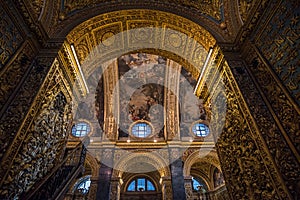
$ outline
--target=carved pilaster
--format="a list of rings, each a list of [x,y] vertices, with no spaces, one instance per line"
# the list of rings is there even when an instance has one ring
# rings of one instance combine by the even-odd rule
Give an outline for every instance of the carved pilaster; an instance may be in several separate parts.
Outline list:
[[[110,200],[119,200],[120,198],[120,178],[115,178],[111,180],[110,195]]]
[[[117,137],[117,125],[119,113],[118,110],[119,110],[118,105],[119,107],[118,99],[119,99],[117,86],[118,78],[118,69],[117,60],[115,60],[108,66],[104,69],[103,78],[104,76],[104,94],[105,92],[104,101],[105,107],[104,115],[105,123],[104,131],[105,135],[104,135],[103,139],[114,141]]]
[[[179,95],[179,83],[178,85],[180,78],[181,66],[177,63],[173,62],[175,61],[168,60],[169,63],[167,64],[166,77],[165,82],[166,80],[165,87],[166,85],[165,92],[165,103],[164,103],[166,110],[166,117],[165,119],[167,139],[170,140],[178,140],[180,139],[179,128],[179,107],[178,103]]]
[[[171,177],[162,177],[162,192],[163,198],[161,199],[166,200],[172,200],[173,198],[172,186]]]
[[[185,188],[186,200],[193,200],[193,190],[192,181],[192,177],[190,176],[186,177],[184,179],[185,185],[184,183]]]

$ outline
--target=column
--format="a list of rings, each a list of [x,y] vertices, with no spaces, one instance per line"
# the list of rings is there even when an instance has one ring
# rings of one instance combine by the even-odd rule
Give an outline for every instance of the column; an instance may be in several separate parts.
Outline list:
[[[101,166],[99,170],[98,188],[97,191],[97,199],[106,200],[110,200],[110,194],[111,178],[113,170],[112,166],[113,162],[113,156],[114,152],[113,149],[104,149],[101,158]]]
[[[182,200],[186,198],[185,193],[184,181],[183,170],[183,163],[181,157],[181,153],[179,148],[170,148],[170,165],[172,182],[173,194],[173,199],[176,200]]]

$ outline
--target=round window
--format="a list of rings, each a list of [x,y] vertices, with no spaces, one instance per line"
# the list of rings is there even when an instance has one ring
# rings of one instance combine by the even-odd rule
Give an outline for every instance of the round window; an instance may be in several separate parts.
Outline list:
[[[84,122],[80,122],[76,124],[72,127],[72,135],[76,137],[83,137],[87,135],[87,133],[88,135],[90,131],[90,127],[88,123]]]
[[[139,123],[136,123],[132,126],[131,131],[132,135],[134,135],[136,137],[144,138],[150,136],[152,132],[152,128],[148,123],[144,122],[137,122]]]
[[[202,123],[195,123],[192,128],[193,133],[197,136],[200,137],[204,137],[208,135],[209,133],[209,129],[207,125]]]

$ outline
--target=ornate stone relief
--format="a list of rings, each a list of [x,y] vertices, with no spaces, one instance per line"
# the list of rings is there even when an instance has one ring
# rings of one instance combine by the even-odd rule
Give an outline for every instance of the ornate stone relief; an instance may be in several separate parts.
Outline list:
[[[95,17],[77,26],[67,37],[69,43],[74,43],[75,47],[80,45],[79,57],[82,62],[96,45],[100,45],[99,48],[111,53],[122,50],[127,46],[128,50],[127,42],[139,41],[144,41],[145,34],[140,32],[123,35],[117,33],[135,28],[147,27],[168,28],[165,32],[160,31],[158,32],[149,34],[159,34],[152,39],[160,39],[166,34],[173,34],[169,30],[170,28],[174,30],[173,36],[169,38],[177,38],[176,40],[160,40],[160,42],[167,42],[160,44],[166,48],[174,48],[180,50],[185,49],[185,55],[194,55],[197,51],[197,47],[193,46],[196,44],[189,44],[187,38],[178,38],[175,31],[183,33],[187,36],[194,36],[194,39],[207,49],[215,44],[215,41],[210,34],[198,25],[188,20],[172,14],[162,12],[146,10],[130,10],[128,11],[122,11],[105,14]],[[109,40],[104,40],[109,43],[99,43],[106,37],[112,38]],[[179,48],[179,44],[184,47],[185,48]],[[106,56],[103,51],[101,56]],[[186,48],[187,45],[192,48]],[[151,19],[151,24],[148,20]],[[145,40],[148,42],[152,40]],[[171,60],[173,58],[168,56]],[[149,45],[151,47],[150,42]]]
[[[31,5],[34,12],[32,13],[34,13],[34,17],[37,19],[38,19],[42,11],[45,1],[46,0],[34,0],[29,2],[31,2]]]
[[[116,60],[106,68],[103,74],[104,86],[104,106],[105,110],[104,111],[104,140],[110,139],[108,140],[114,141],[117,137],[117,125],[119,109],[119,103],[116,101],[119,99],[117,87],[118,77],[117,61]]]
[[[251,10],[255,4],[254,1],[244,0],[240,0],[238,1],[239,7],[239,9],[241,20],[245,23],[249,15]]]
[[[2,186],[1,196],[7,198],[13,198],[17,197],[24,192],[26,192],[38,181],[50,172],[55,165],[61,161],[64,150],[65,149],[66,141],[70,128],[69,124],[70,120],[71,107],[62,89],[63,85],[59,84],[61,76],[57,70],[55,75],[50,78],[52,82],[49,86],[49,89],[45,94],[38,110],[26,134],[26,137],[20,146],[17,154],[13,161],[12,166],[8,172]]]
[[[30,44],[27,43],[24,47],[21,54],[19,54],[17,58],[8,66],[3,74],[1,74],[0,81],[0,103],[3,107],[2,106],[1,110],[6,108],[4,106],[9,98],[13,93],[24,77],[26,77],[26,72],[31,69],[31,62],[33,58],[33,51]]]
[[[257,31],[252,36],[255,44],[263,56],[267,61],[269,63],[273,73],[279,78],[296,102],[300,105],[300,70],[298,70],[299,64],[299,49],[300,41],[299,37],[300,31],[299,27],[300,27],[299,13],[300,3],[297,1],[282,1],[270,14],[263,17],[262,22],[257,27]]]
[[[40,57],[31,62],[31,69],[27,78],[23,83],[15,97],[13,101],[9,105],[6,110],[1,119],[0,132],[1,133],[0,138],[1,143],[2,161],[0,167],[0,185],[3,180],[12,160],[18,151],[19,147],[21,143],[24,139],[28,128],[40,105],[41,99],[40,97],[33,106],[32,104],[42,84],[45,80],[46,76],[50,69],[53,62],[53,58]],[[45,93],[45,91],[41,91],[40,94],[42,97]],[[45,84],[49,84],[49,80],[46,80]],[[28,113],[28,117],[26,118],[26,113]],[[19,128],[22,126],[22,129]]]
[[[276,196],[283,198],[291,198],[298,184],[299,178],[296,174],[299,174],[299,164],[293,154],[276,124],[272,116],[250,78],[250,76],[247,72],[242,61],[230,61],[230,65],[232,66],[232,70],[240,89],[247,98],[245,98],[246,102],[249,107],[245,107],[245,104],[238,104],[236,103],[232,104],[236,109],[232,110],[232,114],[235,116],[239,115],[238,111],[239,105],[244,112],[244,119],[255,119],[256,125],[253,121],[247,120],[247,122],[253,131],[252,133],[255,134],[256,127],[259,127],[259,134],[250,137],[254,137],[258,150],[254,153],[259,153],[263,159],[265,164],[268,168],[270,175],[274,181],[275,185],[271,187],[276,188],[276,195],[274,190],[272,194],[267,194],[266,190],[264,191],[265,195]],[[227,70],[227,76],[229,76],[229,80],[231,80],[233,89],[238,92],[237,86],[233,84],[234,80]],[[254,157],[251,157],[250,161],[245,160],[243,165],[252,165]],[[240,144],[246,144],[247,139],[241,135],[240,138],[241,139]],[[233,127],[226,126],[225,132],[228,131],[233,131]],[[241,122],[244,131],[246,131],[245,122]],[[227,97],[228,100],[234,100],[234,95],[231,94],[232,97]],[[255,144],[249,141],[248,141],[248,147]],[[257,161],[262,162],[263,160],[260,160],[257,156]],[[265,168],[260,173],[264,172],[266,177]],[[279,173],[283,175],[281,180]],[[241,120],[236,119],[238,123]],[[243,102],[243,100],[239,100],[239,102]],[[247,156],[252,154],[247,153]],[[259,168],[262,168],[261,163]],[[238,98],[242,97],[240,94]],[[232,115],[227,114],[228,117]],[[239,132],[240,131],[236,131],[235,134]],[[246,158],[242,158],[243,161]],[[251,111],[252,117],[250,114]],[[220,157],[222,157],[222,153]]]
[[[248,67],[253,75],[260,86],[264,94],[267,98],[270,106],[275,113],[274,117],[279,125],[283,127],[282,133],[284,136],[291,149],[296,149],[292,151],[299,159],[300,147],[300,127],[299,123],[300,119],[300,114],[297,110],[297,105],[293,105],[293,101],[290,100],[288,94],[280,86],[281,83],[276,81],[269,66],[265,64],[262,59],[258,56],[259,52],[255,52],[253,48],[249,47],[248,52],[250,52],[247,59],[249,64]]]
[[[0,41],[0,70],[3,70],[2,69],[5,65],[11,58],[17,50],[21,45],[24,40],[21,34],[14,23],[13,22],[2,6],[0,8],[0,17],[1,15],[0,24],[0,36],[1,34]]]
[[[243,115],[234,91],[231,90],[230,81],[227,77],[224,77],[225,87],[226,87],[227,107],[226,122],[223,131],[218,140],[217,147],[221,164],[225,177],[229,191],[234,199],[280,199],[278,194],[276,192],[275,186],[270,184],[272,180],[268,171],[260,154],[260,150],[255,141],[245,120],[245,117],[240,117]]]

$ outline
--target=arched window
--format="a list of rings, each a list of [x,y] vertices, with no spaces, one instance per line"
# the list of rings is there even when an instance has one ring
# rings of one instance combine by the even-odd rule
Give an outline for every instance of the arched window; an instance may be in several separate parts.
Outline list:
[[[200,137],[206,137],[209,133],[209,129],[207,125],[202,123],[195,123],[192,128],[193,133],[197,136]]]
[[[76,124],[72,127],[72,135],[76,137],[83,137],[89,134],[90,130],[90,127],[88,123],[84,122],[80,122]]]
[[[192,177],[193,190],[199,190],[199,186],[203,186],[201,187],[204,188],[207,192],[207,188],[208,189],[206,184],[205,183],[201,178],[197,177]]]
[[[75,189],[74,193],[85,195],[88,193],[90,186],[91,183],[90,176],[86,176],[82,178],[77,181],[74,188]]]
[[[148,123],[144,122],[137,122],[139,123],[136,123],[132,126],[131,131],[132,135],[134,135],[136,137],[144,138],[150,136],[152,132],[152,128]]]
[[[140,178],[136,178],[131,181],[127,188],[127,191],[130,192],[136,192],[151,191],[155,191],[156,189],[152,181],[147,178],[143,177],[138,177]]]

